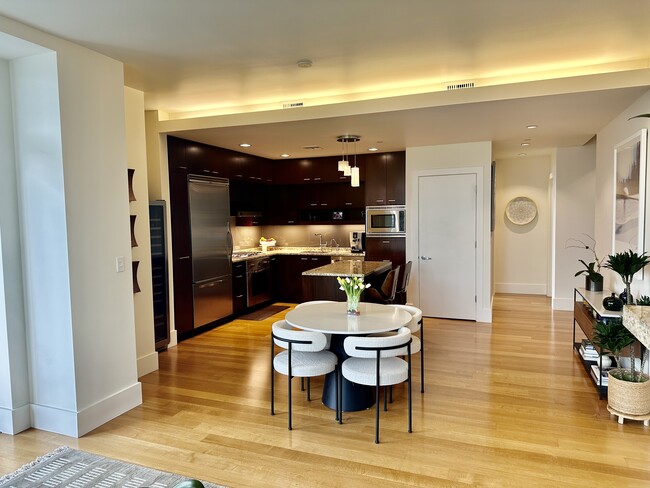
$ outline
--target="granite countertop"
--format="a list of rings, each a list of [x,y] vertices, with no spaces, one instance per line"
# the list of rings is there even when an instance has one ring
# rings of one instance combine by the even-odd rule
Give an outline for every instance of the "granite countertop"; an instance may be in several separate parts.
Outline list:
[[[390,270],[392,266],[389,261],[340,261],[302,272],[302,276],[327,277],[345,276],[352,277],[365,277],[374,273],[381,273]]]
[[[623,324],[645,347],[650,349],[650,307],[644,306],[625,305],[623,312]]]
[[[233,252],[232,262],[237,262],[262,257],[274,255],[309,255],[332,256],[358,257],[362,260],[366,253],[353,253],[350,247],[331,248],[327,247],[322,250],[318,247],[285,247],[275,246],[269,248],[268,252],[262,252],[261,247],[245,249],[241,249]],[[237,256],[238,253],[259,253],[248,257]]]

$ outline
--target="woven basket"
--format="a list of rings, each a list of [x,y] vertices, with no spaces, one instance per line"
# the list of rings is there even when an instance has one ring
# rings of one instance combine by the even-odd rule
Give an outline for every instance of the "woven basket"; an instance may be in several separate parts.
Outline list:
[[[650,380],[641,383],[618,380],[611,373],[617,370],[611,370],[608,376],[608,404],[614,409],[624,414],[637,415],[644,415],[650,413]],[[650,379],[647,374],[642,374],[643,378]],[[621,370],[625,372],[630,370]]]

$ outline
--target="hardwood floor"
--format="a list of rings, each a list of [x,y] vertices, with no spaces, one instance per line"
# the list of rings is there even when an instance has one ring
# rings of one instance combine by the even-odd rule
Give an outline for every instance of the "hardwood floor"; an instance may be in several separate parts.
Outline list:
[[[419,394],[419,357],[414,361],[413,434],[406,433],[406,388],[395,388],[393,405],[381,416],[381,445],[373,444],[374,410],[344,414],[344,425],[334,423],[334,413],[319,403],[321,381],[313,381],[313,399],[310,403],[294,382],[294,431],[286,430],[286,377],[277,374],[276,416],[269,415],[269,337],[271,323],[283,317],[287,310],[261,322],[237,320],[186,342],[160,355],[160,370],[141,378],[145,403],[78,440],[33,429],[15,436],[0,435],[0,472],[9,472],[60,444],[236,487],[282,486],[319,487],[409,486],[574,487],[597,486],[635,487],[650,486],[650,429],[635,421],[619,425],[609,414],[571,348],[572,313],[551,311],[549,300],[543,297],[500,295],[495,298],[493,324],[425,319],[426,394]]]

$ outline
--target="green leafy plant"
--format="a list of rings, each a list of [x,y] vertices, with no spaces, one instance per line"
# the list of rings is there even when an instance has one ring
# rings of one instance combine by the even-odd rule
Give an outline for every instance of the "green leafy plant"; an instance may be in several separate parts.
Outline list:
[[[606,263],[602,266],[619,274],[625,285],[628,305],[632,304],[630,285],[635,274],[646,266],[650,262],[650,258],[645,252],[641,255],[631,250],[609,255]],[[630,360],[631,364],[629,376],[631,379],[621,377],[620,379],[627,381],[644,381],[648,378],[640,374],[636,370],[634,340],[630,345]],[[644,353],[641,367],[643,371],[647,356],[648,355]]]
[[[596,322],[593,327],[593,332],[592,343],[598,347],[603,351],[607,351],[614,355],[617,367],[620,367],[620,355],[622,350],[633,343],[635,339],[628,329],[624,327],[621,320],[616,321],[611,321],[607,323],[600,321]]]
[[[603,280],[603,276],[600,271],[604,258],[600,259],[598,257],[595,250],[596,242],[592,237],[586,234],[583,234],[584,237],[579,238],[572,238],[568,239],[565,245],[565,248],[575,248],[584,249],[590,251],[593,256],[593,260],[588,263],[581,259],[577,260],[586,268],[577,272],[576,272],[574,276],[578,276],[584,274],[588,276],[589,280],[595,283],[601,283]]]
[[[636,305],[643,306],[650,306],[650,297],[646,295],[642,295],[638,297],[636,301]]]
[[[650,258],[645,252],[640,255],[631,250],[617,253],[613,255],[608,255],[606,263],[602,266],[619,274],[626,287],[626,291],[628,299],[628,304],[631,304],[631,294],[630,285],[635,274],[646,266],[650,262]]]

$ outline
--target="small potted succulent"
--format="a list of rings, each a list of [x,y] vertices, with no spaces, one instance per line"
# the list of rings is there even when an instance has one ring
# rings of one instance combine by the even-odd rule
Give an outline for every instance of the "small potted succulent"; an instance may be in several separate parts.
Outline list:
[[[595,240],[588,235],[584,234],[586,239],[578,239],[572,238],[568,240],[565,247],[568,248],[572,247],[589,250],[593,256],[593,260],[588,263],[581,259],[577,260],[586,268],[575,273],[575,277],[585,274],[585,288],[590,291],[598,292],[603,290],[603,276],[600,271],[603,260],[598,258],[595,249],[596,244]]]

